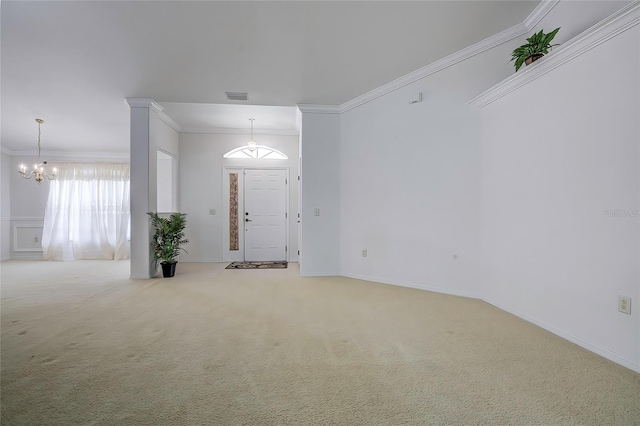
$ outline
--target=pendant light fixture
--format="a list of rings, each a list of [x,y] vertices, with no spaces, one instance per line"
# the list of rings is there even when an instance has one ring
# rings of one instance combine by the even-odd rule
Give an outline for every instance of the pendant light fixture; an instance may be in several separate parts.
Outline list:
[[[46,178],[49,180],[55,180],[57,176],[57,169],[53,167],[53,173],[50,175],[48,175],[45,169],[46,161],[42,162],[40,159],[41,151],[41,145],[40,141],[41,135],[41,125],[45,121],[37,117],[35,120],[38,124],[38,156],[37,161],[34,165],[34,169],[27,173],[27,167],[22,163],[19,168],[19,173],[24,179],[29,179],[33,176],[35,177],[35,181],[39,184]]]

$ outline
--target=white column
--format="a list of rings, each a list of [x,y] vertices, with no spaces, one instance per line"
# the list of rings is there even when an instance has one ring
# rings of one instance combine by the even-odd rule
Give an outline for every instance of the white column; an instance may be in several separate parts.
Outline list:
[[[127,98],[131,113],[130,118],[130,129],[131,133],[130,148],[130,162],[131,174],[130,178],[131,216],[131,235],[130,248],[131,278],[149,279],[157,275],[157,268],[153,263],[150,242],[153,234],[147,212],[156,210],[157,201],[156,148],[155,144],[150,136],[150,122],[152,115],[163,109],[151,98]]]

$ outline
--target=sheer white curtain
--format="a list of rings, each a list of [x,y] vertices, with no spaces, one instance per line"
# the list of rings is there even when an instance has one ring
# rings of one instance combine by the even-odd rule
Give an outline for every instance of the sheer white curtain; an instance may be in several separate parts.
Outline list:
[[[128,164],[82,163],[66,164],[58,164],[58,179],[50,182],[50,190],[45,215],[42,243],[44,258],[51,260],[102,259],[128,259],[129,252],[127,239],[130,213],[129,187],[130,173]]]

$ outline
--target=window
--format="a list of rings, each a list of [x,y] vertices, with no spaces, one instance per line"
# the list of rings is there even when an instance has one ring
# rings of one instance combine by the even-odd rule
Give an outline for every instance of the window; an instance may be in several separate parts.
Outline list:
[[[129,229],[130,208],[129,203],[129,190],[130,180],[128,164],[76,163],[58,165],[58,178],[50,183],[49,196],[45,214],[42,243],[44,258],[55,260],[96,259],[128,259],[128,247],[127,236]]]
[[[250,158],[255,159],[288,159],[288,157],[283,153],[273,148],[265,146],[260,145],[256,145],[253,149],[247,146],[243,146],[232,150],[224,154],[223,158],[246,159]]]

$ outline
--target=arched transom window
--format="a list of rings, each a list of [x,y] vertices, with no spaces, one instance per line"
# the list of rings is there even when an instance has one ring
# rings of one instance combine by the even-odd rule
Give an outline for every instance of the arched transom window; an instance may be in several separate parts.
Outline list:
[[[236,148],[224,154],[223,158],[244,159],[252,158],[255,159],[288,159],[288,157],[283,153],[271,147],[259,145],[252,146],[254,147],[244,146]]]

